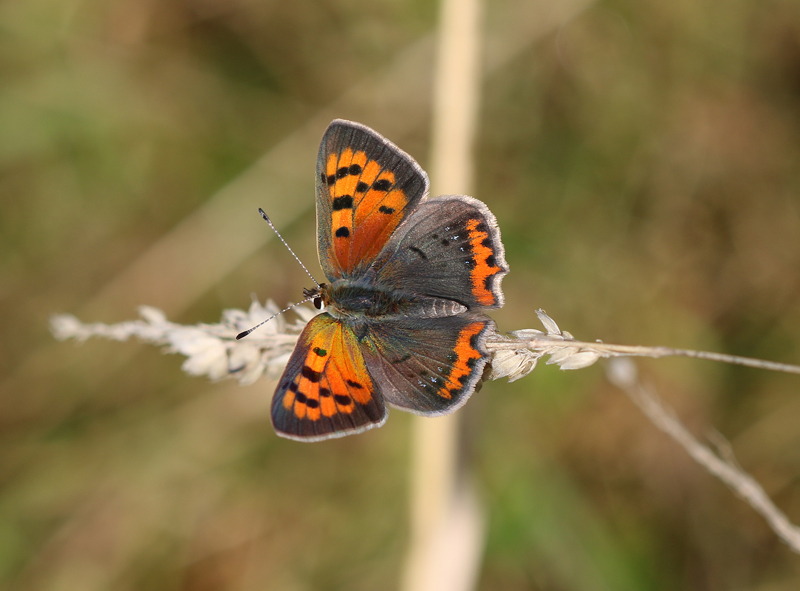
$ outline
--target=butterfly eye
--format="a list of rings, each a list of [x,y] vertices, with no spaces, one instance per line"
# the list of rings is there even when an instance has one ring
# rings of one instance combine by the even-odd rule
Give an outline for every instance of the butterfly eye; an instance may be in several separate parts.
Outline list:
[[[323,307],[323,301],[321,297],[315,297],[313,300],[313,305],[314,305],[316,309],[321,310]]]

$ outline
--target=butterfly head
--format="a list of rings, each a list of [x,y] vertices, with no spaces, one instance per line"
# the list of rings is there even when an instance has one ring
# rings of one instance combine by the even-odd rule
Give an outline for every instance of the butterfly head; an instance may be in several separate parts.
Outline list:
[[[311,299],[316,309],[320,310],[324,307],[328,307],[330,300],[330,288],[328,284],[323,283],[313,288],[303,288],[303,295],[305,299]]]

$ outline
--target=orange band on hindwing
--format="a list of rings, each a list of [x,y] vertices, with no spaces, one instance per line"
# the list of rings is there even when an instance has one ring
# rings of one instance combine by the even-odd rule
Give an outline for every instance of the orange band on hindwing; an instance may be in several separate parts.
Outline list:
[[[477,346],[477,338],[487,324],[484,322],[473,322],[461,329],[453,351],[454,359],[453,365],[447,377],[447,383],[436,393],[441,397],[449,399],[460,390],[471,375],[475,366],[475,362],[483,357]]]
[[[488,228],[485,221],[477,219],[469,219],[466,226],[472,251],[472,258],[473,266],[470,272],[472,287],[472,294],[481,305],[491,306],[497,303],[497,298],[492,289],[493,277],[502,270],[496,263],[495,256]]]

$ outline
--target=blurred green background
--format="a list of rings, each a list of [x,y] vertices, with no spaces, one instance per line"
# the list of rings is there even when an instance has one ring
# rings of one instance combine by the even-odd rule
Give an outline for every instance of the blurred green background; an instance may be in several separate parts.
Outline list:
[[[279,243],[272,240],[254,208],[263,205],[316,275],[313,177],[317,144],[329,119],[346,116],[371,125],[427,165],[436,5],[423,1],[83,0],[25,0],[0,3],[0,447],[0,587],[17,590],[326,590],[396,589],[408,540],[407,499],[411,416],[394,411],[385,428],[355,437],[305,446],[275,437],[267,414],[274,385],[263,380],[249,388],[186,377],[178,359],[141,344],[91,341],[80,347],[54,341],[46,324],[52,312],[71,312],[88,321],[116,322],[134,317],[138,303],[161,307],[178,323],[216,322],[223,308],[247,308],[251,296],[296,302],[308,280]],[[539,306],[579,339],[709,350],[800,363],[800,4],[796,0],[536,2],[489,0],[484,4],[487,60],[479,124],[475,194],[497,215],[512,272],[504,280],[507,306],[494,315],[501,329],[540,328],[534,312]],[[480,590],[797,590],[800,563],[751,509],[696,465],[606,382],[599,366],[567,374],[543,365],[519,383],[487,383],[464,410],[471,463],[489,519]],[[797,377],[689,360],[642,361],[643,374],[701,438],[715,428],[729,439],[739,460],[794,522],[800,522],[800,382]],[[184,234],[205,226],[213,248]],[[161,246],[178,243],[180,257],[159,259]]]

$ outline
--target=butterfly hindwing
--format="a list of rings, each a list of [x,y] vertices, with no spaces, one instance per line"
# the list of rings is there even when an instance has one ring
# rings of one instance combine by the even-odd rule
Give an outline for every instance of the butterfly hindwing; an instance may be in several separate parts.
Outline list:
[[[504,301],[500,282],[508,270],[498,227],[494,216],[482,202],[466,196],[447,196],[429,199],[421,203],[398,230],[381,253],[370,272],[375,282],[402,291],[453,300],[471,308],[497,308],[502,306]]]
[[[272,421],[277,432],[285,437],[307,441],[319,440],[351,434],[382,425],[388,415],[383,400],[368,372],[356,337],[352,330],[326,313],[314,317],[304,329],[277,387],[272,403]]]
[[[331,281],[344,277],[357,277],[369,266],[400,224],[426,194],[429,186],[427,175],[411,157],[377,133],[361,124],[335,119],[324,133],[317,161],[317,208],[318,254],[325,274]]]
[[[369,338],[371,346],[364,349],[364,356],[367,367],[387,403],[404,410],[423,415],[432,416],[451,413],[464,404],[481,381],[489,355],[485,346],[486,336],[495,330],[494,322],[482,313],[469,312],[465,314],[435,318],[393,318],[370,327]]]

